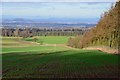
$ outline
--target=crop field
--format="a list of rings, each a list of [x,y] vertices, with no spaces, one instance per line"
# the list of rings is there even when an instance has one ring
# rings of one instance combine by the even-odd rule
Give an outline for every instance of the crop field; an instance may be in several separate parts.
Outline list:
[[[21,40],[22,39],[17,40],[15,40],[19,38],[6,38],[7,37],[3,38],[2,49],[2,70],[3,78],[117,78],[118,76],[118,55],[108,54],[107,53],[96,50],[88,50],[76,49],[65,46],[65,45],[67,41],[66,36],[63,42],[61,43],[58,40],[60,39],[54,37],[51,39],[55,40],[53,41],[49,38],[47,39],[52,41],[48,42],[46,41],[43,45],[37,44],[34,41],[33,43]],[[23,42],[25,44],[21,44],[20,47],[14,47],[14,42],[18,43],[19,44]],[[5,43],[7,44],[11,43],[11,45],[7,45],[6,47]],[[27,43],[32,43],[28,45]],[[58,41],[60,43],[57,43],[57,41]],[[45,45],[45,43],[47,44],[49,45]],[[62,45],[58,45],[60,44],[64,44]],[[55,42],[56,40],[56,43],[53,42]]]

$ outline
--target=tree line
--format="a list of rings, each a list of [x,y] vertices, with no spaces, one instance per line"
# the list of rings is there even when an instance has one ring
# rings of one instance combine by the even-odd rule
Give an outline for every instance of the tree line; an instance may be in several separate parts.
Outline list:
[[[120,39],[120,19],[119,21],[120,17],[120,1],[116,3],[115,6],[112,6],[111,9],[104,13],[101,17],[97,25],[89,31],[84,34],[82,38],[79,39],[79,37],[71,38],[68,40],[68,45],[73,47],[82,48],[90,46],[108,46],[113,48],[117,48],[119,47]]]
[[[8,36],[23,37],[24,38],[36,36],[70,36],[81,35],[85,33],[85,32],[89,30],[90,29],[80,29],[78,28],[79,29],[75,28],[77,29],[72,28],[62,29],[51,29],[47,28],[46,30],[46,28],[42,29],[38,28],[23,28],[25,29],[21,28],[12,28],[14,29],[6,28],[1,28],[2,30],[1,29],[2,33],[2,36]]]

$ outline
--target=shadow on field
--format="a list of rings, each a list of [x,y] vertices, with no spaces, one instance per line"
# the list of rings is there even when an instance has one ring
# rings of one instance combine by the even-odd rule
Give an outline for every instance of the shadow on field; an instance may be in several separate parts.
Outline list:
[[[3,54],[2,56],[2,60],[3,66],[2,64],[3,69],[2,74],[3,74],[3,78],[118,78],[118,55],[107,54],[99,51],[91,50],[86,51],[82,50],[68,50],[66,51],[62,51],[47,53],[28,53],[30,52],[22,53],[11,53]]]

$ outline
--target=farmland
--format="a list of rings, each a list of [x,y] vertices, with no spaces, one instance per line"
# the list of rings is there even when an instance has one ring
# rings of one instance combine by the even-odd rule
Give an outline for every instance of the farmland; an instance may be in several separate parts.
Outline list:
[[[117,78],[118,76],[118,57],[117,55],[109,54],[96,50],[87,50],[77,49],[66,46],[68,37],[63,36],[57,37],[59,36],[49,36],[43,37],[45,36],[40,36],[38,40],[38,41],[41,40],[43,41],[43,44],[41,45],[36,42],[32,41],[32,39],[26,39],[24,40],[20,37],[3,37],[2,40],[2,53],[2,62],[3,71],[2,69],[3,77],[4,78]]]
[[[39,36],[35,37],[38,38],[38,42],[42,41],[44,45],[45,44],[66,44],[69,37],[65,36],[46,36],[48,37],[44,36]],[[33,38],[27,38],[24,40],[29,41],[33,41]]]

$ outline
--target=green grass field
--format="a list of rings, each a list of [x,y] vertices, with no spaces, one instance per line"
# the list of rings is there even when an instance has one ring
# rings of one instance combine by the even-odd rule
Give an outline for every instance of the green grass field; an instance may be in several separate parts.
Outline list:
[[[2,51],[4,53],[9,53],[22,52],[48,52],[51,51],[49,52],[53,51],[57,51],[61,50],[59,51],[63,50],[67,50],[67,48],[58,46],[31,46],[29,47],[20,47],[14,48],[16,47],[8,48],[3,48]]]
[[[66,44],[69,37],[65,36],[39,36],[35,37],[38,38],[37,42],[38,42],[42,41],[44,45],[45,44]],[[33,38],[27,38],[24,40],[29,41],[33,41]]]
[[[34,43],[27,45],[27,43],[24,43],[23,48],[21,44],[20,46],[22,47],[13,47],[14,43],[13,45],[11,42],[15,42],[19,44],[25,41],[20,40],[16,40],[16,38],[7,38],[7,41],[2,41],[7,44],[8,44],[11,43],[12,45],[6,46],[2,45],[4,46],[2,49],[3,53],[2,56],[2,60],[3,64],[2,65],[3,69],[2,74],[3,74],[3,78],[117,78],[118,76],[118,55],[108,54],[107,53],[95,50],[85,50],[70,48],[62,45],[58,45],[54,46],[55,43],[56,45],[58,42],[57,41],[59,41],[58,37],[53,37],[50,40],[51,36],[48,39],[48,43],[47,40],[47,38],[45,43],[48,44],[53,44],[53,45],[46,45],[44,46]],[[64,44],[65,45],[67,41],[66,37],[65,37],[64,41],[58,43],[60,44]],[[6,38],[3,38],[3,40],[6,40]],[[54,43],[55,40],[56,42]]]
[[[2,39],[2,43],[1,43],[3,48],[4,46],[5,48],[8,47],[25,47],[32,46],[36,46],[37,44],[29,42],[24,41],[20,40],[23,38],[19,37],[2,37],[4,38],[0,38],[1,41]]]

